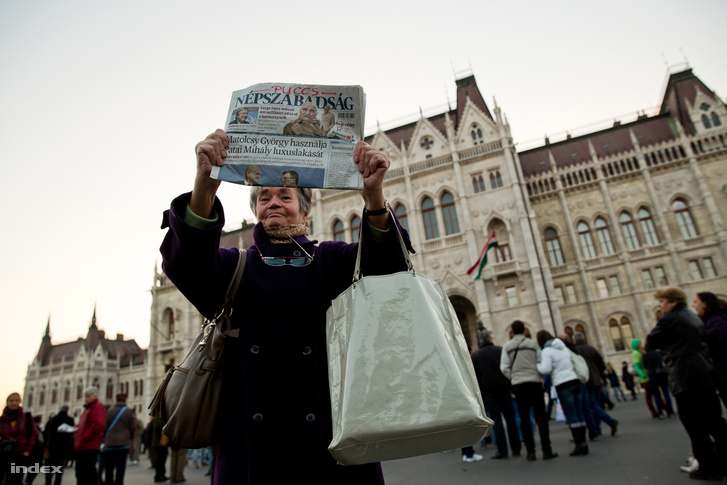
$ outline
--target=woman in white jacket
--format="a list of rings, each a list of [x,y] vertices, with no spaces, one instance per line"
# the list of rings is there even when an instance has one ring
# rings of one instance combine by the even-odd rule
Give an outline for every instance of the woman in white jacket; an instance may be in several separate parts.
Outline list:
[[[570,352],[562,340],[555,338],[546,330],[542,330],[537,333],[537,341],[542,350],[541,359],[537,366],[538,372],[543,375],[550,374],[553,386],[555,386],[559,400],[576,445],[574,450],[569,454],[573,456],[587,455],[589,451],[586,439],[586,423],[582,408],[582,402],[585,397],[582,392],[583,388],[576,374],[571,361]]]

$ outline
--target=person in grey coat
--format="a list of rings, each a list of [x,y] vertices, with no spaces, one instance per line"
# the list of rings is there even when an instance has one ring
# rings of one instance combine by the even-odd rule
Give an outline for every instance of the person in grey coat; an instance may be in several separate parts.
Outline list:
[[[512,323],[513,338],[503,346],[500,363],[500,370],[506,377],[510,379],[518,408],[523,438],[527,451],[527,459],[531,461],[536,460],[533,432],[530,422],[530,411],[532,407],[539,432],[543,459],[552,459],[559,455],[552,450],[549,434],[549,425],[545,407],[542,377],[536,368],[540,358],[540,349],[537,343],[524,335],[526,327],[522,321],[517,320]]]

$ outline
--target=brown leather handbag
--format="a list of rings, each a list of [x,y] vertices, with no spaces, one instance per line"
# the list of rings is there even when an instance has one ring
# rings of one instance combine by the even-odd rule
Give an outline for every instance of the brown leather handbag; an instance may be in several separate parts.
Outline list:
[[[162,419],[165,423],[163,431],[173,444],[182,448],[202,448],[216,444],[216,424],[223,389],[222,368],[222,360],[225,341],[228,337],[239,337],[239,329],[231,329],[230,322],[234,298],[243,274],[248,252],[240,249],[240,256],[228,288],[223,309],[211,320],[206,320],[199,334],[181,363],[170,368],[149,406],[150,416]]]

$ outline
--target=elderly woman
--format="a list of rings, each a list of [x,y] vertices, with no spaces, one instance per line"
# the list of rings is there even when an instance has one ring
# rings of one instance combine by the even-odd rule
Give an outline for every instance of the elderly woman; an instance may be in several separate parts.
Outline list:
[[[690,478],[712,480],[718,480],[727,456],[727,423],[722,416],[721,406],[716,393],[713,368],[704,338],[704,326],[699,317],[689,310],[686,305],[686,294],[682,289],[675,287],[667,287],[657,290],[654,296],[663,315],[647,338],[645,346],[663,351],[663,361],[668,373],[670,389],[676,400],[680,419],[690,438],[694,455],[700,467],[690,473]]]
[[[9,485],[21,484],[24,476],[23,472],[11,471],[11,466],[29,466],[27,458],[34,446],[37,436],[37,431],[30,413],[24,413],[20,405],[22,401],[20,394],[15,392],[9,395],[6,400],[6,405],[0,417],[0,482]]]
[[[281,483],[314,484],[379,484],[384,482],[379,463],[346,467],[337,465],[326,448],[333,437],[326,351],[325,314],[332,301],[351,284],[358,245],[335,241],[319,243],[306,237],[311,200],[310,189],[282,187],[254,187],[249,200],[259,222],[253,230],[254,244],[248,251],[247,266],[236,297],[232,325],[240,330],[239,338],[227,340],[224,363],[226,380],[219,447],[215,460],[215,484],[241,483],[258,484]],[[164,272],[204,316],[211,317],[221,309],[225,292],[239,256],[238,250],[219,248],[220,234],[225,223],[224,212],[216,193],[220,182],[210,178],[211,168],[223,165],[229,140],[223,130],[217,130],[196,146],[197,172],[193,191],[175,199],[165,215],[163,227],[170,227],[161,248]],[[399,223],[384,210],[383,179],[391,161],[382,153],[361,141],[355,147],[353,159],[363,177],[362,270],[365,274],[386,274],[407,269],[393,225]],[[412,251],[408,238],[404,232],[407,247]]]
[[[552,384],[555,388],[575,444],[575,448],[569,455],[574,456],[588,455],[589,450],[586,438],[586,419],[583,413],[583,400],[587,398],[584,393],[585,389],[579,381],[571,360],[570,351],[562,340],[555,338],[546,330],[541,330],[536,335],[537,341],[542,350],[541,359],[537,366],[538,372],[542,375],[551,375]]]

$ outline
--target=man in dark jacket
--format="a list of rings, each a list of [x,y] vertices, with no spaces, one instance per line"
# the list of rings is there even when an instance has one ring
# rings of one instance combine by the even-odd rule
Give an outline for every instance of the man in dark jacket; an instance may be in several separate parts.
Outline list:
[[[647,347],[661,350],[664,357],[663,361],[668,373],[670,388],[676,400],[680,419],[690,438],[694,455],[699,464],[700,469],[690,472],[690,478],[701,479],[720,479],[720,464],[727,463],[727,423],[722,416],[721,405],[716,393],[713,366],[709,358],[704,337],[704,327],[699,317],[686,307],[686,294],[680,288],[667,287],[657,291],[654,296],[658,301],[663,315],[656,326],[648,336],[646,342]],[[710,436],[715,440],[716,453],[711,442]]]
[[[116,404],[107,412],[104,444],[105,485],[123,485],[126,463],[135,429],[135,418],[131,409],[126,406],[127,395],[119,392],[116,396]]]
[[[505,377],[500,370],[500,364],[502,348],[494,345],[493,338],[491,332],[483,331],[479,337],[480,348],[472,356],[473,363],[479,386],[488,415],[494,422],[494,429],[496,444],[498,452],[490,458],[495,459],[508,458],[508,446],[502,418],[504,416],[507,426],[507,434],[509,438],[513,456],[521,456],[521,446],[512,401],[510,380]]]
[[[599,351],[586,343],[584,334],[580,332],[574,332],[574,351],[583,357],[588,365],[589,369],[589,379],[586,385],[589,407],[593,418],[596,434],[601,435],[600,422],[605,421],[611,428],[611,435],[613,436],[617,433],[618,421],[612,418],[601,406],[601,398],[603,381],[601,377],[605,371],[605,363]],[[589,429],[590,432],[594,431]]]
[[[73,452],[73,431],[67,427],[73,427],[75,423],[73,418],[68,415],[68,406],[63,405],[58,413],[50,420],[46,426],[45,432],[47,436],[48,458],[45,465],[52,466],[61,466],[61,473],[46,474],[46,485],[51,485],[51,482],[55,476],[55,485],[61,485],[64,470]],[[64,424],[68,426],[60,429],[57,428]]]

